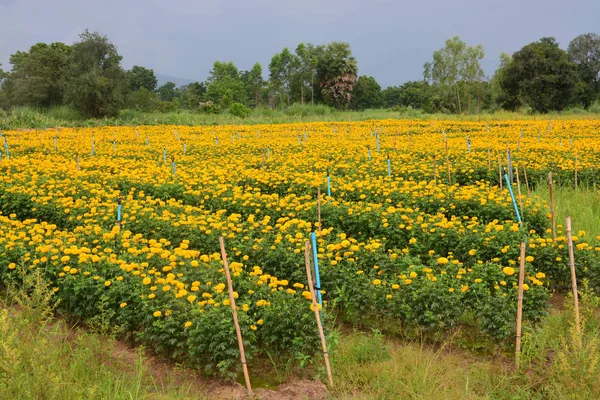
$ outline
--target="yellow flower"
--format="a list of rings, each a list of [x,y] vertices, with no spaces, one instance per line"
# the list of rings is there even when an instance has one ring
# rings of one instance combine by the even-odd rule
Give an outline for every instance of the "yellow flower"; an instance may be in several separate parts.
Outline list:
[[[185,328],[188,328],[192,326],[192,322],[191,321],[187,321],[184,325]]]
[[[158,318],[159,317],[163,314],[162,313],[161,311],[155,311],[153,314],[153,316]]]
[[[503,270],[504,274],[510,276],[514,275],[515,271],[515,269],[511,267],[504,267]]]
[[[376,286],[381,284],[381,280],[377,279],[376,279],[372,281],[373,285],[377,285]]]
[[[149,285],[151,283],[151,279],[147,277],[143,279],[142,283],[145,285]]]
[[[257,329],[258,328],[254,325],[251,325],[250,328],[251,330],[256,331]]]
[[[105,287],[109,287],[111,285],[111,281],[105,281],[104,285]]]
[[[536,278],[538,279],[542,279],[546,277],[546,276],[543,272],[539,272],[536,274]]]
[[[448,264],[449,260],[445,257],[441,257],[437,259],[437,263],[440,265],[443,265]]]
[[[526,256],[525,260],[530,263],[534,261],[534,257],[532,256]]]
[[[411,278],[415,278],[417,277],[417,273],[413,271],[411,271],[409,275]]]
[[[11,270],[16,268],[16,264],[14,263],[9,263],[8,268],[11,269]]]
[[[128,305],[127,304],[126,302],[122,302],[120,305],[120,308],[124,308]]]

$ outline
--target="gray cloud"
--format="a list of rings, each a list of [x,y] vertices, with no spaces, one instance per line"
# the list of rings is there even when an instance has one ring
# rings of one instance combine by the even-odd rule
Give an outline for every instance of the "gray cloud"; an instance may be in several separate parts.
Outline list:
[[[582,33],[600,32],[600,2],[593,0],[575,0],[568,2],[557,0],[507,0],[503,2],[423,0],[418,2],[403,2],[387,0],[307,0],[303,1],[265,0],[194,1],[190,0],[159,1],[155,0],[100,1],[74,0],[53,1],[31,0],[0,0],[0,62],[6,70],[10,54],[18,50],[24,50],[39,41],[72,43],[85,28],[106,34],[117,46],[124,59],[124,66],[143,65],[163,74],[197,80],[205,79],[215,60],[234,61],[239,69],[249,69],[256,60],[262,63],[265,76],[271,56],[286,46],[292,48],[300,42],[324,43],[334,40],[348,40],[358,61],[360,74],[372,75],[384,86],[421,78],[423,63],[429,60],[433,51],[441,46],[447,38],[457,35],[470,44],[482,44],[486,51],[484,66],[488,75],[494,72],[500,51],[514,52],[525,44],[545,36],[555,36],[564,49],[572,38]]]

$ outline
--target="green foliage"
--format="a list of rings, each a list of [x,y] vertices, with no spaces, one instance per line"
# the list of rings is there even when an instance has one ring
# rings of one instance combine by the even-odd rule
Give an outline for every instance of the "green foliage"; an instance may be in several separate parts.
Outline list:
[[[171,82],[166,82],[166,83],[160,86],[157,90],[158,96],[160,100],[170,102],[178,96],[178,91],[177,91],[175,83]]]
[[[346,109],[350,103],[354,86],[357,78],[358,70],[356,59],[352,55],[351,49],[349,44],[345,42],[332,42],[319,48],[316,70],[318,80],[321,91],[321,95],[326,104],[337,109]]]
[[[251,110],[242,104],[240,103],[233,103],[229,109],[229,113],[238,117],[243,118],[247,117],[251,112]]]
[[[381,90],[381,87],[373,77],[367,76],[360,76],[357,81],[353,89],[352,98],[350,105],[350,109],[359,110],[378,108],[383,105],[383,98]]]
[[[577,71],[581,81],[582,85],[579,95],[579,99],[585,108],[590,107],[594,101],[600,98],[600,35],[593,33],[589,33],[578,36],[569,43],[567,52],[572,61],[577,65]]]
[[[120,64],[122,58],[118,53],[116,47],[104,36],[96,32],[92,33],[87,30],[80,37],[80,41],[72,45],[62,81],[64,85],[66,103],[74,107],[87,116],[94,117],[115,116],[124,103],[127,89],[127,79],[126,74]]]
[[[510,100],[517,98],[526,105],[531,107],[534,111],[544,113],[555,110],[559,111],[565,109],[573,100],[580,81],[577,72],[577,67],[569,58],[566,52],[560,48],[554,38],[543,38],[538,41],[529,44],[513,54],[512,59],[503,69],[500,78],[500,86]],[[504,104],[514,104],[514,100]]]
[[[194,82],[179,88],[181,103],[182,107],[188,109],[199,109],[200,103],[204,101],[204,99],[207,90],[205,82]]]
[[[432,89],[430,85],[425,81],[409,81],[400,86],[387,88],[382,91],[383,101],[383,106],[390,108],[399,106],[402,107],[410,107],[414,109],[423,109],[429,111],[432,107],[431,103]]]
[[[72,48],[62,43],[58,42],[50,44],[38,43],[30,48],[28,52],[17,52],[11,56],[10,61],[12,68],[11,72],[6,74],[6,80],[3,85],[8,101],[11,105],[29,105],[37,107],[48,107],[64,104],[64,88],[61,80],[68,63],[68,59]]]
[[[206,98],[214,103],[223,109],[227,109],[235,102],[244,104],[246,101],[246,93],[243,82],[236,66],[231,62],[225,62],[215,61],[213,67],[207,80],[207,89]]]
[[[140,66],[133,66],[131,70],[127,72],[129,83],[129,89],[134,92],[143,88],[150,92],[154,92],[156,89],[158,81],[152,69],[148,69],[144,67]]]
[[[438,97],[436,108],[441,111],[448,111],[460,113],[464,111],[470,112],[474,109],[480,112],[481,96],[481,83],[485,77],[480,62],[484,56],[484,48],[480,45],[473,47],[468,45],[457,36],[447,40],[444,47],[433,53],[433,61],[424,64],[424,78],[435,86]],[[477,108],[473,107],[471,99],[474,95],[477,100]],[[467,100],[466,111],[464,104],[465,96]]]

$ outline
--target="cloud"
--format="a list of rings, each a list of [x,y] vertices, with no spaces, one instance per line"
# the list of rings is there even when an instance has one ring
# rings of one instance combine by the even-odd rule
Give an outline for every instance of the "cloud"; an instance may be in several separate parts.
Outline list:
[[[241,69],[249,69],[257,61],[261,62],[265,76],[271,56],[286,46],[294,49],[299,42],[325,43],[334,40],[349,41],[358,61],[360,74],[372,75],[385,87],[421,78],[423,63],[429,60],[433,51],[442,46],[447,38],[458,35],[469,44],[483,44],[486,50],[484,65],[488,74],[492,74],[500,51],[513,52],[528,43],[544,36],[555,36],[564,48],[574,36],[599,29],[597,23],[600,18],[600,2],[588,0],[573,0],[566,6],[562,0],[486,2],[473,0],[401,2],[388,0],[307,0],[303,1],[249,0],[210,1],[174,0],[170,1],[140,0],[116,1],[63,0],[50,2],[39,0],[0,0],[0,61],[7,69],[9,56],[18,50],[25,50],[38,41],[72,43],[85,28],[106,34],[117,46],[124,59],[124,66],[142,65],[171,76],[200,80],[205,79],[215,60],[232,61]]]

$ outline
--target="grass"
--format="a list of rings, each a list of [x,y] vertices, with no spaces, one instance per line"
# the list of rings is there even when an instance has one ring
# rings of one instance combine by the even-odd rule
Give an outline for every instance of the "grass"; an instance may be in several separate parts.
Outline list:
[[[592,187],[579,187],[576,192],[573,187],[566,187],[554,186],[553,191],[555,207],[555,214],[556,226],[560,225],[565,226],[566,217],[571,215],[572,223],[572,227],[574,234],[581,230],[586,231],[587,241],[600,235],[600,191]],[[532,196],[538,196],[549,203],[549,189],[546,183],[538,186],[531,192]]]
[[[0,399],[175,399],[198,398],[192,390],[193,384],[170,381],[168,377],[160,381],[154,379],[147,369],[147,360],[142,349],[131,353],[118,351],[117,342],[111,337],[70,327],[62,321],[54,318],[53,311],[49,304],[52,293],[39,278],[31,278],[19,289],[9,288],[0,304]]]
[[[246,118],[237,117],[228,113],[214,114],[207,114],[186,110],[174,112],[143,112],[135,110],[122,110],[117,118],[87,119],[76,111],[66,106],[48,109],[38,109],[30,107],[19,107],[8,112],[0,110],[0,129],[9,129],[48,128],[62,126],[146,125],[166,124],[181,125],[258,124],[289,123],[297,122],[306,123],[322,121],[329,122],[337,122],[394,119],[450,120],[471,121],[495,121],[509,119],[567,119],[588,118],[595,119],[600,118],[600,104],[589,110],[571,109],[563,112],[541,115],[501,111],[491,113],[454,115],[450,114],[427,114],[419,110],[410,108],[386,109],[379,109],[360,111],[338,111],[322,105],[307,105],[295,104],[285,109],[277,111],[263,106],[256,109]]]
[[[437,349],[420,342],[399,342],[385,338],[376,332],[369,334],[357,332],[343,338],[332,354],[332,366],[335,382],[332,394],[334,398],[345,399],[588,399],[600,399],[600,339],[598,331],[600,320],[598,310],[600,299],[584,288],[582,298],[582,311],[585,333],[580,347],[578,343],[578,336],[573,327],[573,311],[568,307],[562,310],[551,310],[547,317],[537,326],[525,326],[521,370],[515,369],[512,355],[476,356],[467,351],[457,349],[451,339]]]

